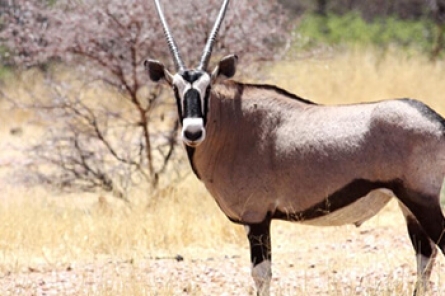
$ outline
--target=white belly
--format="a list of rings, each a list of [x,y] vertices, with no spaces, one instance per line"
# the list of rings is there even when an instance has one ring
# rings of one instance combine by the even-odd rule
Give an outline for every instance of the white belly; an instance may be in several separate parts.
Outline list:
[[[354,225],[359,226],[365,221],[369,219],[378,213],[390,200],[393,196],[392,191],[385,189],[377,189],[347,206],[327,214],[323,216],[308,220],[300,221],[299,222],[310,225],[319,226],[338,226],[348,224],[356,224]]]

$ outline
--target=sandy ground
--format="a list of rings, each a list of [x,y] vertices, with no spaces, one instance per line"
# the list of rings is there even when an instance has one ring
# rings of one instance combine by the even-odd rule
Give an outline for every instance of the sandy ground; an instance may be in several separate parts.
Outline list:
[[[359,228],[343,227],[334,229],[324,228],[315,232],[313,227],[294,226],[280,222],[272,231],[278,237],[274,242],[274,256],[272,288],[273,295],[410,295],[416,278],[415,260],[408,239],[395,227],[380,226]],[[218,252],[214,250],[185,250],[179,257],[175,255],[117,261],[111,257],[98,259],[91,262],[74,263],[69,265],[54,267],[43,265],[16,272],[9,272],[0,275],[0,295],[254,295],[249,264],[247,247],[228,247]],[[441,255],[434,269],[431,284],[431,295],[445,295],[445,261]],[[295,248],[289,248],[294,241]]]

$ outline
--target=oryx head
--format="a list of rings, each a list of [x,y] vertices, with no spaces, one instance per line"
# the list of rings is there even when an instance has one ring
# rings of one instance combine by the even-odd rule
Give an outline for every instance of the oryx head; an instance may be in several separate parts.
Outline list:
[[[186,145],[194,147],[200,144],[205,138],[205,129],[207,118],[211,85],[217,78],[221,76],[229,78],[235,74],[237,57],[232,55],[223,58],[213,72],[209,73],[207,69],[211,54],[212,48],[214,42],[227,8],[229,0],[224,0],[213,28],[209,36],[201,58],[199,66],[195,69],[188,69],[184,65],[175,42],[171,34],[160,5],[159,0],[155,0],[157,11],[161,21],[166,39],[176,67],[177,74],[171,74],[165,67],[163,63],[153,60],[147,60],[144,64],[152,81],[156,82],[161,81],[165,81],[173,88],[176,99],[178,109],[178,113],[182,126],[182,131],[181,135],[183,140]]]

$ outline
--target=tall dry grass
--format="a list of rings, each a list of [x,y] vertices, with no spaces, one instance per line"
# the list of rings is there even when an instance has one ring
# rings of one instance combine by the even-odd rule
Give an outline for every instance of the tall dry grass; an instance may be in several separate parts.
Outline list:
[[[191,175],[176,186],[164,190],[155,199],[147,200],[147,192],[142,188],[135,189],[131,197],[132,204],[128,205],[105,194],[56,194],[41,188],[24,189],[17,184],[0,183],[0,274],[19,273],[48,268],[56,268],[104,260],[137,260],[141,258],[170,257],[179,254],[196,258],[224,254],[242,256],[248,266],[248,250],[243,227],[229,223],[203,186]],[[445,61],[432,63],[420,55],[408,55],[395,51],[383,52],[362,49],[335,53],[329,56],[276,63],[267,70],[268,81],[315,102],[327,104],[337,104],[379,100],[398,97],[410,97],[420,99],[445,116]],[[302,254],[312,254],[315,246],[343,241],[349,235],[358,236],[356,227],[318,228],[275,222],[272,229],[275,260],[283,262],[294,257],[295,270],[306,270],[308,265]],[[366,270],[379,264],[389,271],[396,264],[407,264],[416,270],[411,247],[405,236],[406,247],[396,252],[373,254],[352,254],[346,251],[321,254],[329,267],[338,270],[352,268]],[[23,111],[10,112],[5,102],[0,102],[1,123],[0,127],[1,143],[13,142],[25,144],[28,136],[32,136],[34,132],[31,126],[26,125],[27,112]],[[130,276],[116,279],[114,283],[95,290],[87,291],[85,295],[121,295],[130,291],[132,295],[174,295],[168,285],[162,289],[151,290]],[[380,214],[364,225],[363,232],[372,229],[391,229],[405,237],[404,223],[396,205],[393,203]],[[406,287],[399,282],[394,282],[388,289],[365,293],[360,295],[399,295],[407,293]],[[284,287],[276,290],[278,295],[293,295],[298,292],[302,295],[312,295],[310,290],[288,290]],[[2,88],[20,90],[26,82],[9,80]],[[332,283],[332,295],[352,295],[347,291],[343,291],[340,284]],[[11,127],[21,126],[24,132],[20,139],[8,133]],[[8,177],[12,168],[0,166],[0,177]],[[191,290],[190,295],[203,295],[198,291]],[[2,156],[16,153],[4,150]]]
[[[357,47],[356,49],[342,51],[318,56],[307,59],[278,62],[270,68],[269,82],[276,84],[307,99],[324,104],[342,104],[371,101],[376,101],[394,98],[413,98],[418,99],[426,103],[443,115],[445,115],[445,60],[439,60],[435,62],[430,62],[427,57],[420,54],[409,54],[392,49],[382,51],[377,49]]]
[[[101,194],[76,194],[61,196],[54,196],[43,189],[34,190],[12,190],[5,192],[0,205],[0,271],[17,271],[45,264],[56,267],[70,264],[74,262],[86,262],[100,256],[130,259],[170,256],[207,249],[217,248],[222,244],[231,244],[240,245],[244,230],[229,224],[200,184],[190,178],[176,188],[168,190],[154,202],[147,203],[143,198],[134,198],[131,206]]]

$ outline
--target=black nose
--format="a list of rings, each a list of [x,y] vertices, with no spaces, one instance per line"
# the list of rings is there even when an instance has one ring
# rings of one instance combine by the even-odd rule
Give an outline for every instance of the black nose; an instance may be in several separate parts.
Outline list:
[[[189,131],[185,130],[187,131],[184,131],[184,135],[187,139],[191,141],[195,141],[201,138],[203,134],[203,132],[201,130],[197,131],[192,131],[194,132]]]

